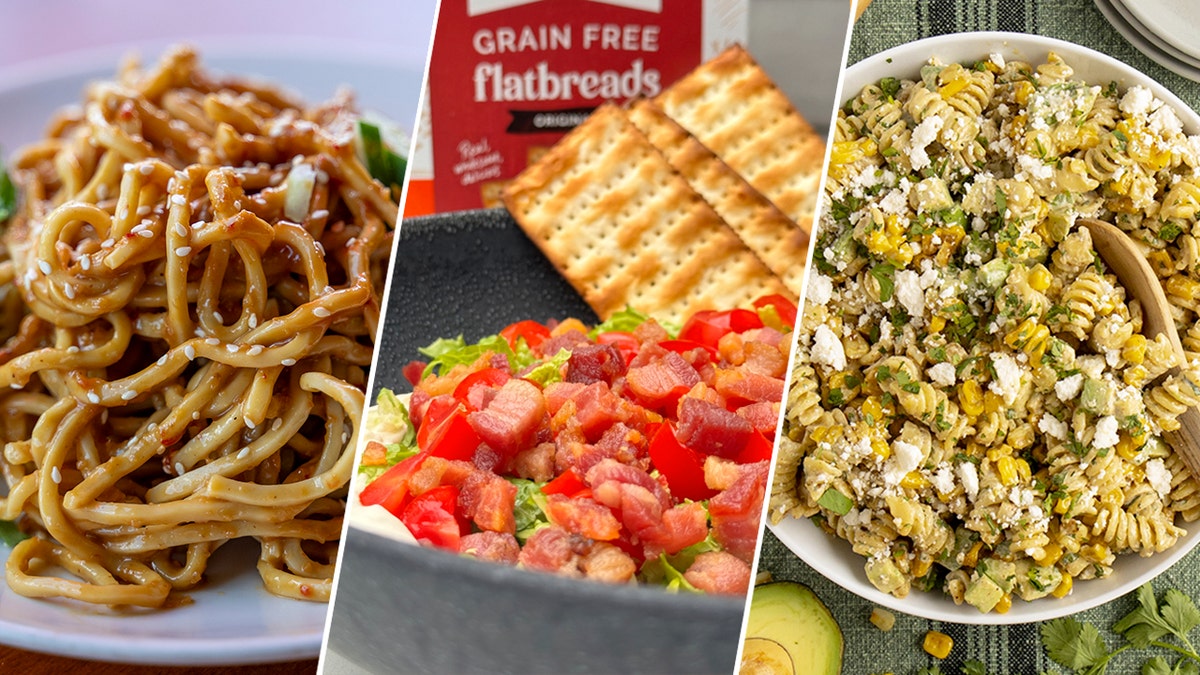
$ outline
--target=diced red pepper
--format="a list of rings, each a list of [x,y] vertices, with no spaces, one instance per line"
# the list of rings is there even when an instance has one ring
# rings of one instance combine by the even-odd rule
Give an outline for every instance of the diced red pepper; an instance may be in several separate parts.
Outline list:
[[[464,530],[463,523],[455,516],[459,490],[451,485],[444,485],[435,488],[413,499],[404,509],[400,516],[401,520],[418,541],[449,550],[458,551],[460,540]]]
[[[690,499],[698,501],[712,497],[717,492],[707,487],[704,479],[703,456],[680,443],[675,435],[673,425],[669,423],[663,423],[652,439],[649,450],[650,457],[653,464],[666,479],[673,496],[678,499]]]
[[[679,339],[662,341],[657,344],[662,347],[678,354],[683,355],[695,349],[703,349],[709,352],[714,358],[718,358],[718,351],[715,347],[691,340]]]
[[[588,488],[582,478],[574,468],[568,468],[565,472],[547,483],[542,488],[542,492],[547,495],[556,494],[560,494],[571,497]]]
[[[695,313],[684,325],[678,336],[680,340],[690,340],[715,349],[721,337],[731,332],[741,333],[751,329],[763,327],[763,322],[756,312],[744,309],[735,309],[722,311],[703,310]]]
[[[771,460],[773,456],[773,443],[763,434],[757,431],[752,433],[748,441],[742,450],[737,456],[735,461],[740,464],[750,464],[761,461],[767,460]]]
[[[500,336],[504,338],[515,351],[517,347],[519,340],[523,339],[531,349],[535,349],[543,342],[550,337],[550,329],[540,323],[530,320],[525,320],[511,324],[499,332]]]
[[[470,403],[470,392],[474,387],[481,386],[492,388],[500,387],[511,378],[511,373],[504,369],[488,367],[478,370],[466,376],[455,389],[453,393],[454,398],[466,406],[471,411],[477,409]]]
[[[640,348],[640,344],[637,338],[631,332],[613,331],[597,334],[596,343],[603,344],[612,345],[617,348],[625,360],[627,366],[637,354]]]
[[[361,503],[366,506],[379,504],[395,516],[400,517],[408,500],[409,492],[409,480],[429,455],[427,452],[420,452],[391,467],[364,488],[359,497]]]
[[[761,309],[768,306],[773,306],[777,314],[786,326],[795,327],[797,315],[797,305],[783,295],[777,294],[772,294],[761,297],[753,302],[753,306],[757,309]]]

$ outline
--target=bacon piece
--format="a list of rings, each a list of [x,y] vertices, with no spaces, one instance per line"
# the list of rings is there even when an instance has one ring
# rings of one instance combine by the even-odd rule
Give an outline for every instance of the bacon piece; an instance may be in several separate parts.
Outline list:
[[[551,416],[555,416],[566,402],[573,398],[585,385],[573,382],[556,382],[550,384],[543,390],[543,394],[546,404],[547,411]]]
[[[639,343],[657,343],[671,338],[668,332],[659,324],[655,320],[651,319],[644,322],[637,327],[633,332]]]
[[[574,418],[585,438],[590,442],[598,440],[607,429],[622,416],[621,399],[612,392],[607,385],[597,382],[586,386],[572,397],[576,407]]]
[[[591,343],[586,334],[576,329],[572,329],[548,338],[539,345],[535,352],[541,356],[548,358],[555,356],[562,349],[566,349],[573,352],[576,347]]]
[[[637,565],[631,556],[616,546],[605,543],[597,543],[578,563],[585,578],[608,583],[627,583],[632,579],[637,570]]]
[[[611,345],[591,343],[574,348],[568,360],[564,379],[569,382],[578,382],[588,384],[600,382],[611,384],[614,379],[624,374],[626,370],[625,360],[618,349]]]
[[[409,480],[410,493],[414,496],[422,494],[441,485],[452,485],[460,488],[464,482],[476,469],[472,463],[458,460],[448,460],[440,457],[430,456],[422,461],[419,469],[413,473]]]
[[[774,402],[779,402],[782,397],[784,386],[783,380],[747,371],[743,369],[717,369],[714,379],[714,387],[732,403],[749,403],[765,401]]]
[[[569,532],[595,540],[604,541],[616,539],[620,536],[621,525],[608,507],[586,498],[571,498],[561,494],[553,494],[548,496],[545,509],[549,521],[553,524],[561,527]]]
[[[708,455],[716,455],[729,458],[736,457],[746,445],[754,431],[749,422],[736,414],[709,402],[693,398],[685,398],[680,401],[679,410],[679,420],[676,431],[676,435],[680,442],[695,451]]]
[[[699,554],[693,563],[684,573],[684,578],[695,587],[706,592],[733,595],[745,595],[749,589],[751,574],[749,565],[737,557],[723,551],[713,551]]]
[[[531,448],[519,452],[514,458],[512,464],[513,470],[519,477],[533,480],[537,482],[546,482],[554,478],[555,456],[555,444],[551,442],[542,442]]]
[[[647,539],[661,524],[664,506],[656,497],[653,491],[641,485],[616,481],[606,481],[593,489],[593,495],[598,502],[612,508],[618,513],[621,522],[627,530],[639,539]]]
[[[481,530],[515,534],[515,520],[513,512],[517,488],[506,480],[494,474],[480,470],[474,470],[462,484],[458,504],[463,515],[472,520]]]
[[[777,347],[761,342],[753,341],[745,344],[745,361],[743,368],[749,372],[774,378],[782,379],[786,372],[788,357]]]
[[[378,466],[387,464],[387,449],[385,445],[373,440],[368,442],[364,449],[361,461],[361,465],[366,466]]]
[[[566,576],[577,577],[581,576],[578,566],[581,556],[589,550],[587,541],[580,537],[572,535],[562,528],[552,525],[537,530],[526,542],[519,555],[519,563],[526,568],[560,574]]]
[[[778,423],[779,413],[779,403],[770,401],[763,401],[743,406],[736,410],[736,414],[748,421],[755,430],[765,435],[769,438],[773,438]]]
[[[682,356],[673,352],[667,352],[658,348],[663,353],[660,358],[648,362],[643,365],[636,365],[643,354],[635,358],[627,372],[625,381],[629,389],[644,405],[657,409],[669,409],[689,390],[701,381],[699,374]]]
[[[510,456],[529,445],[537,430],[546,417],[545,401],[538,386],[526,380],[512,379],[503,385],[485,409],[468,414],[468,422],[486,444],[506,456]]]
[[[747,562],[751,562],[756,549],[762,504],[765,495],[769,461],[739,466],[741,474],[730,487],[709,499],[709,510],[714,538],[730,553]]]
[[[459,552],[479,559],[511,565],[517,565],[521,548],[515,537],[511,534],[485,531],[465,535],[460,539]]]
[[[626,465],[612,459],[607,459],[602,460],[586,472],[585,481],[599,497],[599,491],[604,489],[605,484],[611,482],[639,485],[652,493],[663,509],[671,508],[672,500],[665,488],[645,471],[635,467]],[[609,506],[615,507],[619,504],[610,504],[598,498],[597,500]]]
[[[646,542],[662,549],[669,554],[674,554],[687,547],[703,541],[708,536],[708,517],[704,506],[696,501],[678,504],[663,512],[660,526],[651,534],[644,538]]]

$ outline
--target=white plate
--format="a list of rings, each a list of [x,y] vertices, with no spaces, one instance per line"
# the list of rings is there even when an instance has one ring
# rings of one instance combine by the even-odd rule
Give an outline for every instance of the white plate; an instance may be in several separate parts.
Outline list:
[[[1200,33],[1200,4],[1193,0],[1113,0],[1115,5],[1122,5],[1144,26],[1154,35],[1175,48],[1195,58],[1200,58],[1200,42],[1197,37]]]
[[[1190,532],[1166,553],[1144,558],[1129,554],[1118,558],[1112,575],[1105,579],[1076,582],[1072,594],[1061,600],[1049,598],[1031,602],[1016,600],[1008,614],[981,613],[970,605],[957,605],[945,594],[913,591],[903,600],[879,591],[868,581],[863,570],[864,559],[853,552],[848,543],[822,531],[809,520],[788,519],[770,529],[796,555],[833,582],[875,604],[930,619],[967,624],[1010,624],[1046,620],[1085,610],[1124,595],[1165,571],[1200,543],[1200,522],[1189,526]],[[1010,33],[983,32],[940,36],[911,43],[877,54],[849,68],[843,77],[842,102],[853,97],[865,86],[887,76],[919,79],[919,69],[934,55],[944,62],[972,63],[993,53],[1034,64],[1043,63],[1049,50],[1061,55],[1075,70],[1075,78],[1102,85],[1114,80],[1122,90],[1137,83],[1148,87],[1155,96],[1175,108],[1188,134],[1200,133],[1200,117],[1161,85],[1128,66],[1108,56],[1074,44],[1038,36]]]
[[[1109,22],[1132,44],[1145,55],[1171,71],[1192,80],[1200,81],[1200,64],[1194,64],[1181,58],[1183,55],[1172,49],[1173,54],[1167,51],[1170,45],[1156,41],[1147,30],[1132,23],[1135,19],[1124,11],[1115,0],[1094,0],[1094,3]]]
[[[161,665],[232,665],[315,658],[320,648],[328,605],[276,597],[265,591],[255,565],[258,547],[253,541],[237,541],[216,552],[204,585],[188,594],[194,603],[169,610],[123,614],[67,602],[27,599],[16,594],[0,579],[0,644],[85,659]],[[263,77],[289,88],[313,102],[330,97],[338,86],[346,83],[356,90],[361,107],[380,111],[408,130],[413,126],[423,64],[398,62],[348,46],[344,49],[326,41],[320,49],[291,43],[255,44],[253,52],[240,45],[209,42],[200,45],[204,64],[212,70]],[[37,140],[54,110],[78,101],[88,80],[111,77],[126,48],[77,55],[0,71],[0,143],[7,159],[18,146]],[[141,54],[156,58],[162,45],[142,46]],[[0,566],[6,562],[10,549],[0,543]]]

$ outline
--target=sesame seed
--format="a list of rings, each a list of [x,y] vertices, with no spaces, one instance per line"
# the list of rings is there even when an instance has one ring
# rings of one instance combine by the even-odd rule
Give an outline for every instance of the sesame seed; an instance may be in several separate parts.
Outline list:
[[[137,234],[147,229],[147,223],[144,221],[130,229],[131,234]]]
[[[243,208],[243,204],[241,200],[235,200],[234,205],[233,205],[235,209],[240,210]]]
[[[126,220],[129,216],[129,212],[128,208],[122,208],[117,217],[121,220]]]
[[[167,360],[167,356],[168,355],[164,354],[156,361],[157,366],[162,366],[166,364]]]
[[[250,347],[247,353],[251,356],[256,356],[264,351],[264,347],[261,345],[254,345]]]
[[[93,404],[99,404],[101,400],[99,396],[94,392],[88,392],[87,397],[88,401]]]
[[[180,462],[176,462],[174,466],[175,471],[177,476],[182,476],[185,471],[184,465]]]
[[[130,171],[133,167],[134,165],[128,162],[123,164],[122,171],[126,172]]]
[[[231,353],[237,353],[241,347],[235,344],[227,344],[226,347],[227,351]]]
[[[86,271],[91,269],[91,261],[89,256],[85,256],[80,259],[80,264],[82,269]]]
[[[151,207],[148,205],[143,205],[138,208],[136,213],[139,217],[147,215],[151,212]]]
[[[315,316],[323,318],[331,316],[331,312],[327,309],[323,307],[316,307],[313,311]]]
[[[11,389],[20,389],[21,387],[22,386],[18,383],[14,382],[9,385]]]
[[[180,257],[184,257],[189,255],[192,250],[190,246],[182,246],[175,249],[175,254]]]
[[[62,476],[60,470],[58,466],[52,467],[50,475],[52,480],[56,485],[61,483]]]
[[[290,367],[296,364],[296,359],[290,358],[286,358],[281,360],[281,365]]]
[[[248,320],[248,326],[252,329],[256,328],[258,324],[258,316],[255,314],[251,314]]]
[[[150,175],[153,171],[153,166],[150,164],[143,164],[139,166],[139,171],[142,175],[146,175],[146,176]]]
[[[255,429],[257,426],[251,419],[243,417],[244,421],[247,427],[251,429]]]
[[[354,246],[357,242],[357,238],[356,237],[352,237],[346,242],[345,246],[346,248],[350,248]]]
[[[175,205],[186,205],[187,201],[182,195],[171,195],[170,202]]]
[[[52,269],[48,261],[43,260],[39,260],[37,264],[38,268],[43,274],[47,275],[51,274]]]
[[[192,419],[194,420],[198,420],[200,419],[200,415],[199,411],[193,411],[192,415]]]
[[[237,453],[237,459],[241,460],[248,456],[249,452],[249,447],[244,447]]]
[[[311,217],[315,219],[323,219],[329,217],[329,211],[325,209],[319,209],[311,212]]]
[[[213,313],[213,317],[220,323],[224,324],[224,318],[222,314],[218,311],[214,311]]]
[[[79,347],[75,345],[70,345],[72,346],[68,347],[66,351],[69,353],[76,353],[80,352],[80,348]]]
[[[278,430],[282,425],[282,418],[276,418],[273,422],[271,426],[271,430]]]
[[[73,286],[69,284],[63,287],[64,295],[69,299],[75,299],[76,294]]]
[[[195,351],[192,345],[188,344],[190,345],[185,345],[184,350],[185,356],[190,360],[194,360],[196,355]]]
[[[187,237],[188,233],[188,228],[181,223],[176,223],[174,229],[178,236],[183,237]]]
[[[115,243],[114,239],[108,238],[101,243],[102,248],[108,248],[112,247]]]
[[[155,234],[149,230],[142,230],[136,233],[139,237],[148,238],[152,238]]]
[[[323,184],[328,183],[329,179],[329,175],[326,171],[317,169],[316,174],[317,182]]]
[[[127,401],[132,400],[137,397],[137,392],[133,390],[129,390],[121,394],[122,399]]]
[[[204,221],[198,221],[196,222],[191,224],[191,228],[194,229],[199,229],[204,226]]]
[[[211,338],[206,338],[205,342],[210,345],[220,345],[220,339],[213,337],[209,337]]]

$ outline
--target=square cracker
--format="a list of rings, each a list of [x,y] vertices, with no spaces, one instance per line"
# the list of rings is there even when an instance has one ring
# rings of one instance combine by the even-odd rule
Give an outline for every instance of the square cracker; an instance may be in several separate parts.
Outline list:
[[[623,109],[606,103],[563,139],[536,164],[526,168],[507,188],[504,202],[521,227],[603,320],[628,305],[662,320],[680,322],[697,310],[743,306],[765,293],[787,293],[786,288],[671,166],[627,117]]]
[[[744,242],[788,288],[794,297],[799,297],[804,281],[804,270],[809,242],[808,233],[750,185],[708,148],[673,120],[655,103],[645,98],[631,103],[628,109],[629,117],[668,161],[713,208]]]
[[[825,151],[824,141],[801,116],[761,68],[742,47],[735,45],[713,59],[699,66],[656,97],[655,102],[669,115],[807,231],[811,231]]]

